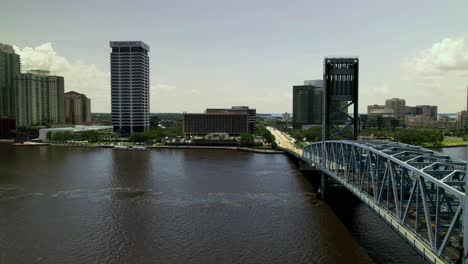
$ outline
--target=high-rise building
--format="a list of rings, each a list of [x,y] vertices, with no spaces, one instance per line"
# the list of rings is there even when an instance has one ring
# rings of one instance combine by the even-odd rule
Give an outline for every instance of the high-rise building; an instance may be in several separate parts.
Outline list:
[[[395,117],[400,118],[404,118],[406,114],[406,103],[404,99],[394,98],[390,99],[387,99],[385,103],[385,108],[393,110]]]
[[[293,86],[293,111],[292,115],[293,123],[293,127],[298,129],[303,128],[310,126],[317,126],[321,125],[322,119],[322,108],[323,86],[323,80],[318,80],[314,81],[304,81],[304,85],[299,85]]]
[[[5,117],[14,118],[16,115],[16,77],[20,72],[20,58],[18,54],[15,54],[14,50],[11,45],[0,44],[0,117]]]
[[[148,130],[150,126],[150,117],[149,84],[150,79],[149,74],[149,58],[148,53],[151,47],[140,41],[111,41],[110,46],[112,49],[111,56],[111,90],[112,112],[112,123],[115,131],[124,134],[131,134],[134,132],[139,132]]]
[[[91,100],[84,95],[73,91],[65,93],[64,98],[65,96],[65,119],[66,123],[79,125],[83,124],[87,124],[91,123]]]
[[[65,123],[64,106],[64,78],[60,76],[56,76],[50,75],[49,71],[37,70],[32,70],[27,73],[19,74],[16,80],[17,90],[16,88],[17,100],[17,114],[16,121],[17,127],[27,127],[54,124],[61,124]]]

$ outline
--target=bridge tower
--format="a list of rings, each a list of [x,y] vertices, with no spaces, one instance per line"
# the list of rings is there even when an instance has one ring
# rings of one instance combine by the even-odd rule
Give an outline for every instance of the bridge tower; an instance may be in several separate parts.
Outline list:
[[[358,136],[359,130],[358,102],[359,74],[359,59],[356,57],[338,58],[326,57],[324,59],[323,87],[322,120],[322,152],[326,154],[325,143],[326,140],[337,140],[341,139],[356,140]],[[321,180],[321,193],[323,199],[326,189],[327,181],[322,171]]]
[[[322,132],[323,140],[344,139],[356,140],[358,135],[359,129],[358,102],[359,62],[358,58],[330,58],[326,57],[324,60],[324,67],[323,84],[324,82],[322,121]]]

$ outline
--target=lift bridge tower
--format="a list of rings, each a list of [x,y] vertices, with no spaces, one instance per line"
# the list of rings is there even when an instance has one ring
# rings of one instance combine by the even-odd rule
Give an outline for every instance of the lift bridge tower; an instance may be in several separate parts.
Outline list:
[[[359,128],[358,103],[359,79],[359,59],[356,57],[325,57],[324,60],[322,118],[322,153],[327,153],[325,141],[330,140],[341,140],[339,139],[355,140],[358,138]],[[323,172],[321,174],[321,193],[323,198],[326,190],[327,180]]]

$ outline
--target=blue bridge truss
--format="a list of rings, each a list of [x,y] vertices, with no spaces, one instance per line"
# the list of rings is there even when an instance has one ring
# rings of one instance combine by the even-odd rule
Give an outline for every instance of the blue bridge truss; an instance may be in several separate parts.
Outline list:
[[[301,159],[305,161],[311,166],[321,171],[337,182],[341,184],[356,195],[386,221],[410,243],[421,252],[426,259],[434,263],[466,263],[466,251],[467,247],[464,234],[466,217],[464,208],[466,193],[465,187],[466,161],[458,159],[424,148],[400,143],[384,141],[326,141],[310,144],[304,148]]]

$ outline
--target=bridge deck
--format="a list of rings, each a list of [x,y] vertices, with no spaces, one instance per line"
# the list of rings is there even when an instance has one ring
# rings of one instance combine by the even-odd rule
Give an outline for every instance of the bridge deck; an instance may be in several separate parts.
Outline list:
[[[464,229],[463,219],[465,194],[466,161],[455,158],[424,148],[395,142],[383,141],[330,141],[313,143],[300,150],[292,138],[273,128],[268,128],[275,136],[280,148],[307,162],[312,166],[323,171],[334,180],[340,183],[371,207],[374,211],[388,222],[429,260],[434,263],[454,263],[460,261],[466,262],[463,257]]]

